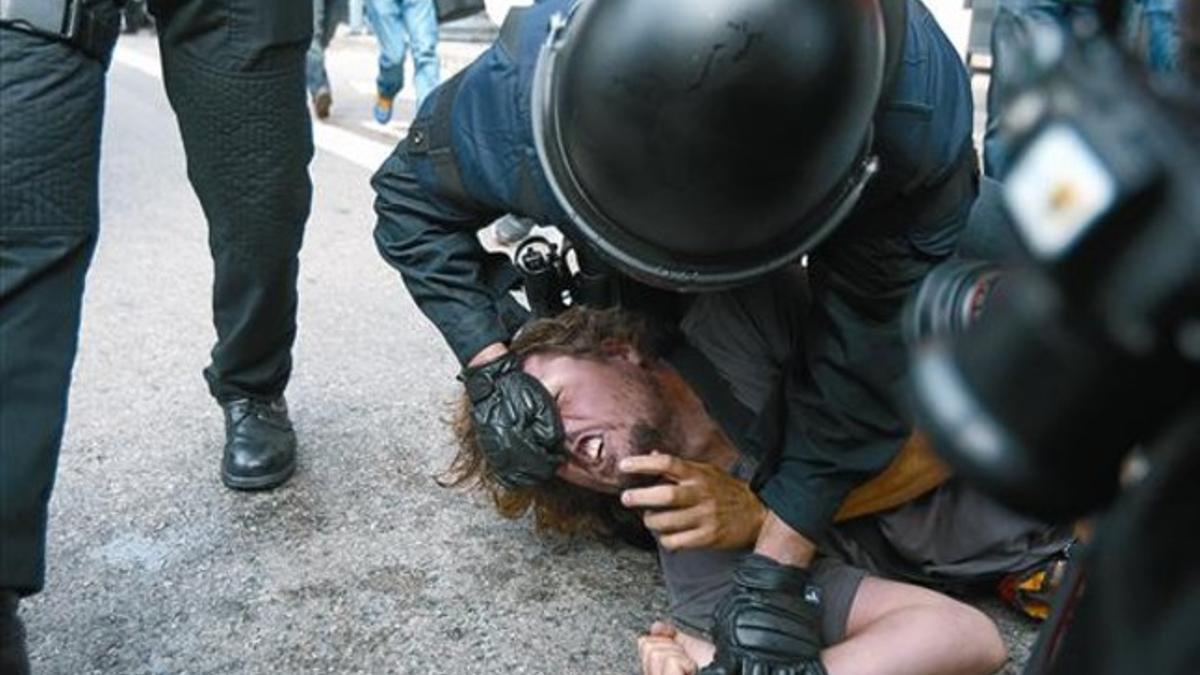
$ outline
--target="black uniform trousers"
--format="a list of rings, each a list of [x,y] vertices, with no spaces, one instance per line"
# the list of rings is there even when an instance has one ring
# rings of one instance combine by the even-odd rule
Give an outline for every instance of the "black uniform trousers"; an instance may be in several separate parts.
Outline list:
[[[312,155],[311,128],[305,105],[304,60],[312,31],[311,3],[292,0],[150,0],[158,27],[165,86],[183,136],[189,177],[208,220],[210,248],[216,270],[212,305],[218,340],[204,374],[218,402],[245,397],[272,398],[282,393],[289,378],[296,321],[298,254],[312,197],[307,167]],[[43,588],[47,504],[54,480],[80,319],[81,296],[98,229],[98,171],[106,66],[64,43],[0,26],[0,587],[28,594]],[[88,4],[103,20],[119,21],[113,0],[97,0]]]

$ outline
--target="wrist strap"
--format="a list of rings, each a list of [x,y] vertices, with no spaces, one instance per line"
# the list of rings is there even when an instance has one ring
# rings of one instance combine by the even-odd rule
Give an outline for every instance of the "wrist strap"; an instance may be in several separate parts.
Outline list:
[[[765,591],[779,591],[803,598],[807,603],[819,606],[821,602],[820,588],[811,583],[811,575],[807,569],[783,564],[760,554],[754,553],[745,557],[735,572],[735,582],[744,588]]]

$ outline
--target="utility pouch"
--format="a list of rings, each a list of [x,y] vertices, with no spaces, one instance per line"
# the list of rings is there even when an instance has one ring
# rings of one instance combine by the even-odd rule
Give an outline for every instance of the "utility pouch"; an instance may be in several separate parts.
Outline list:
[[[119,22],[104,19],[93,7],[86,7],[83,0],[0,0],[0,26],[67,43],[107,65],[119,30]]]

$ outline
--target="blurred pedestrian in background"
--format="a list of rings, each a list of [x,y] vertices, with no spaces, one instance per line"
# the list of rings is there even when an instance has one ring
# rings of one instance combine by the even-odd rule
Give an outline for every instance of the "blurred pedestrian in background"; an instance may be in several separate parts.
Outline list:
[[[134,34],[144,28],[152,28],[153,22],[148,13],[146,7],[146,0],[126,0],[123,10],[123,32],[127,34]]]
[[[1031,32],[1040,28],[1067,30],[1078,21],[1094,21],[1098,19],[1096,0],[999,0],[999,9],[992,30],[992,68],[987,97],[988,116],[984,140],[984,173],[991,178],[1003,179],[1008,169],[1008,152],[999,133],[1003,108],[1024,78],[1023,71],[1027,69],[1018,55]],[[1176,8],[1177,0],[1133,0],[1125,5],[1125,35],[1127,47],[1143,60],[1151,72],[1166,73],[1174,70],[1179,42]]]
[[[434,0],[367,0],[367,14],[380,45],[379,70],[377,81],[377,99],[373,110],[376,121],[381,124],[387,124],[392,116],[394,99],[404,86],[403,64],[405,53],[411,51],[414,68],[414,80],[417,109],[439,81],[439,63],[437,54],[438,28]]]
[[[348,15],[349,31],[351,35],[359,35],[369,31],[369,25],[365,19],[365,7],[364,0],[349,0]]]
[[[307,56],[306,73],[307,88],[312,101],[314,112],[317,118],[323,120],[329,117],[332,104],[332,92],[325,64],[325,51],[333,39],[338,23],[345,21],[347,16],[346,0],[313,0],[313,35]]]
[[[1137,0],[1140,10],[1132,16],[1130,41],[1144,57],[1146,64],[1151,71],[1160,73],[1174,70],[1176,67],[1180,40],[1178,31],[1177,10],[1178,0]]]

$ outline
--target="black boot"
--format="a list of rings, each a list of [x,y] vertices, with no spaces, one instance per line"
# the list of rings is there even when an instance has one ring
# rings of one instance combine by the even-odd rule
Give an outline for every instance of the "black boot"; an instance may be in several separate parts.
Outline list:
[[[227,487],[239,490],[261,490],[273,488],[285,482],[292,474],[296,465],[296,440],[284,397],[280,397],[271,401],[240,399],[223,404],[225,414],[226,440],[222,464],[222,480]]]
[[[7,675],[29,675],[30,667],[25,640],[25,632],[23,624],[18,615],[19,596],[12,591],[0,590],[0,673]]]

